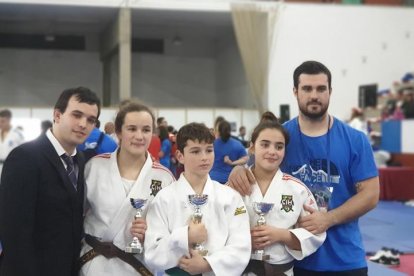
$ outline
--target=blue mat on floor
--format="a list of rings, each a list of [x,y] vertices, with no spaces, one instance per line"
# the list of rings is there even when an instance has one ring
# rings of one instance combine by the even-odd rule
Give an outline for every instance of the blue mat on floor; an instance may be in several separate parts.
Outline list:
[[[394,270],[384,266],[384,265],[379,264],[368,261],[368,275],[371,276],[407,276],[407,274]]]
[[[402,252],[409,253],[414,253],[414,235],[413,231],[414,227],[414,207],[407,206],[400,202],[380,201],[376,208],[362,217],[359,222],[363,240],[366,252],[375,252],[385,246],[397,249]]]

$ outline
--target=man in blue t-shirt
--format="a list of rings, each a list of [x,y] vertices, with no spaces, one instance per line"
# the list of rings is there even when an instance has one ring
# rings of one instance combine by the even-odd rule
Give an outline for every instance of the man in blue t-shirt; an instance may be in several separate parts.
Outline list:
[[[369,142],[364,134],[352,128],[327,113],[332,90],[331,85],[331,72],[322,64],[315,61],[306,61],[294,70],[294,86],[293,91],[299,107],[299,116],[285,123],[284,126],[290,135],[290,141],[287,146],[284,160],[281,166],[282,171],[298,178],[308,186],[314,194],[319,206],[319,211],[305,207],[311,213],[298,221],[300,226],[315,234],[327,231],[327,237],[324,243],[315,253],[300,261],[296,262],[294,276],[331,275],[347,275],[351,276],[367,275],[367,265],[365,259],[365,253],[358,224],[358,218],[376,206],[379,198],[379,183],[378,174]],[[252,182],[253,176],[247,174],[246,170],[239,168],[231,173],[228,184],[243,194],[250,193],[248,182]]]

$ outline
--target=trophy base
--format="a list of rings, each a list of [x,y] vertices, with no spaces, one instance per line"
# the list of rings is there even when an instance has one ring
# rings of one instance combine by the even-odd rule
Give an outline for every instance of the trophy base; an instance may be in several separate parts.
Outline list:
[[[270,255],[266,255],[262,252],[255,252],[251,254],[251,259],[256,260],[262,261],[266,261],[270,259]]]
[[[125,248],[125,251],[126,253],[139,254],[143,253],[143,248],[138,248],[129,246]]]

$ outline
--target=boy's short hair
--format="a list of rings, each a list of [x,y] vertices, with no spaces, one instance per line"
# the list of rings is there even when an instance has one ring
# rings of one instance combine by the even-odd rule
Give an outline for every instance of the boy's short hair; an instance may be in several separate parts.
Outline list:
[[[178,132],[176,140],[177,148],[181,153],[184,153],[184,149],[187,144],[188,139],[189,140],[201,142],[204,142],[208,144],[213,144],[215,138],[206,125],[201,123],[189,123],[180,128]]]

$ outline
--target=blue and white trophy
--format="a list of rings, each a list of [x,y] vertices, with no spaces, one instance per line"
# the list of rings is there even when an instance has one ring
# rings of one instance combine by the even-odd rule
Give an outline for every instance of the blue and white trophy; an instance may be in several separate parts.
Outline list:
[[[125,248],[125,252],[135,254],[139,254],[143,253],[143,247],[138,238],[139,237],[133,237],[133,239],[131,243]],[[142,218],[142,209],[143,207],[147,201],[147,199],[143,199],[137,198],[138,199],[130,198],[130,201],[133,208],[136,209],[136,213],[133,219]]]
[[[265,215],[269,213],[275,204],[271,203],[259,202],[254,202],[252,207],[253,207],[254,212],[259,215],[259,217],[257,221],[257,226],[266,225],[266,222]],[[263,261],[265,260],[269,260],[270,256],[269,255],[265,255],[264,249],[257,249],[252,253],[251,258],[251,259]]]
[[[202,194],[194,194],[192,195],[188,195],[188,199],[191,205],[193,205],[195,208],[194,212],[191,217],[193,223],[197,224],[201,223],[203,215],[201,212],[201,206],[205,205],[206,204],[208,199],[208,195]],[[208,254],[208,250],[206,249],[202,243],[197,243],[193,245],[193,249],[198,251],[201,256],[205,256]]]

